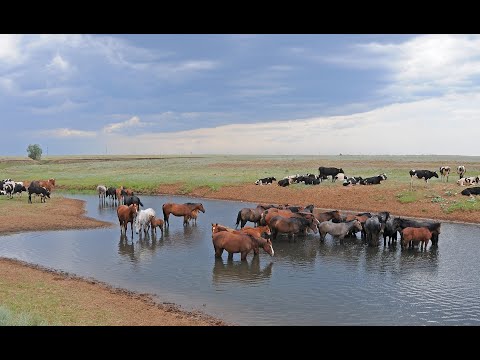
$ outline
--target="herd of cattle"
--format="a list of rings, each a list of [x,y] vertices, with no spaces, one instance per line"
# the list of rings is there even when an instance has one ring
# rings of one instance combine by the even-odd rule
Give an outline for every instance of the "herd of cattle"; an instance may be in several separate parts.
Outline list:
[[[364,178],[359,176],[347,177],[342,168],[328,167],[318,167],[319,173],[318,175],[310,173],[303,175],[298,174],[287,176],[277,182],[277,186],[285,187],[295,183],[303,183],[307,185],[318,185],[330,176],[333,183],[338,180],[343,181],[343,186],[364,185],[374,185],[379,184],[384,180],[388,180],[385,173],[370,177]],[[457,173],[459,176],[458,185],[463,186],[478,185],[480,182],[480,176],[464,177],[466,170],[466,166],[462,165],[457,167]],[[408,172],[411,178],[411,187],[413,187],[413,179],[423,179],[427,184],[429,179],[434,177],[439,178],[437,171],[423,170],[417,170],[413,169]],[[441,180],[448,182],[448,178],[451,170],[450,166],[441,166],[439,171],[441,176]],[[269,185],[276,181],[276,177],[266,177],[255,181],[255,185]],[[461,191],[462,195],[480,195],[480,187],[474,187]]]
[[[28,192],[28,202],[32,203],[31,195],[34,193],[35,197],[39,196],[41,202],[45,202],[46,198],[50,198],[51,191],[55,186],[55,180],[56,179],[52,178],[48,180],[36,180],[29,182],[17,182],[11,179],[5,179],[0,181],[0,195],[5,195],[12,199],[14,194],[22,195],[22,192]]]

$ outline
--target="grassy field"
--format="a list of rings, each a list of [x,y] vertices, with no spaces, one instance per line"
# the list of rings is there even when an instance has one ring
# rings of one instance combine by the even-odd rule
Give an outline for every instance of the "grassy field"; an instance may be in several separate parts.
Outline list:
[[[11,178],[17,181],[55,178],[60,189],[76,191],[81,190],[93,191],[98,184],[104,184],[108,186],[117,186],[122,185],[136,189],[140,193],[154,193],[160,184],[182,184],[186,194],[195,188],[205,186],[214,190],[226,185],[250,183],[261,177],[274,176],[278,179],[291,174],[318,173],[318,166],[333,166],[343,168],[347,176],[373,176],[385,172],[389,179],[388,184],[409,183],[411,178],[407,172],[411,169],[426,169],[438,171],[440,166],[448,165],[453,168],[461,164],[466,165],[468,177],[480,174],[480,157],[430,156],[362,156],[341,155],[335,156],[242,156],[201,155],[197,156],[81,156],[47,157],[38,162],[25,158],[14,158],[0,157],[0,178]],[[452,182],[459,177],[455,174],[451,174],[449,181]]]
[[[253,184],[256,179],[274,175],[278,180],[288,175],[310,173],[318,174],[318,166],[333,166],[343,168],[347,176],[359,176],[366,177],[386,173],[389,180],[382,182],[382,188],[396,191],[395,196],[399,204],[414,203],[426,198],[442,207],[444,212],[461,211],[476,211],[479,207],[478,202],[465,197],[458,196],[453,202],[449,194],[458,194],[463,188],[454,184],[458,177],[455,170],[458,165],[466,165],[468,176],[480,175],[480,157],[419,155],[420,156],[362,156],[356,155],[316,156],[282,156],[278,155],[266,156],[199,155],[195,156],[50,156],[38,161],[25,158],[0,157],[0,179],[11,178],[17,181],[55,178],[59,190],[73,192],[94,193],[98,184],[117,187],[121,185],[133,189],[140,194],[160,193],[163,185],[172,185],[179,186],[177,193],[187,195],[202,187],[215,192],[225,186]],[[423,181],[414,180],[415,190],[410,192],[410,182],[409,169],[426,169],[438,171],[439,167],[448,164],[452,169],[448,184],[442,184],[440,179],[431,179],[431,188],[426,188]],[[339,184],[326,181],[319,185],[323,188],[338,187]],[[292,191],[305,189],[305,184],[295,184],[289,187]],[[0,197],[0,205],[6,198]]]

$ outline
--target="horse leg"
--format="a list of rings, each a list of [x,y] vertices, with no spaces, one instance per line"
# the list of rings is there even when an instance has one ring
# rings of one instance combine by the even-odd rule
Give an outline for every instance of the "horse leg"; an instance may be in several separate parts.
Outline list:
[[[233,252],[228,252],[228,260],[233,260]]]
[[[214,245],[215,253],[215,257],[221,257],[223,252],[223,248],[218,247]]]
[[[245,261],[247,260],[247,256],[249,252],[250,251],[245,251],[241,252],[241,261]]]

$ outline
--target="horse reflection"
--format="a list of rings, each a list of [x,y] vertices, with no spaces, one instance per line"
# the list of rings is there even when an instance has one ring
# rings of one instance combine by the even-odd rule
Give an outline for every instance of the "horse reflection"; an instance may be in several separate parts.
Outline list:
[[[220,284],[224,283],[227,284],[240,282],[248,284],[264,282],[270,278],[272,273],[273,262],[271,262],[262,269],[260,265],[260,256],[254,256],[250,262],[246,261],[238,261],[228,260],[224,261],[222,258],[215,258],[212,274],[212,279],[214,284]]]
[[[120,236],[120,240],[118,246],[118,252],[119,254],[128,258],[132,261],[136,261],[137,260],[135,257],[135,251],[134,253],[135,247],[133,241],[131,242],[128,241],[128,237],[127,235],[122,233]]]

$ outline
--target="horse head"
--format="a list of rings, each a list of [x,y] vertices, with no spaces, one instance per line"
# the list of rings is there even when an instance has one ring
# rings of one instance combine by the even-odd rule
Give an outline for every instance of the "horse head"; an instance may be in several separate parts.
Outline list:
[[[204,214],[205,212],[205,208],[204,210],[203,204],[199,203],[201,204],[197,204],[199,205],[194,208],[197,209],[203,212]]]

